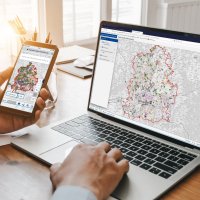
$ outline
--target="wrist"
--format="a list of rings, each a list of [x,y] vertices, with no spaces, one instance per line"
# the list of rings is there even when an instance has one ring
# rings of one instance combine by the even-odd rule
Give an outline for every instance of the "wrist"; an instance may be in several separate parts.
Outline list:
[[[72,182],[70,183],[63,182],[61,183],[57,186],[57,188],[66,187],[73,187],[82,188],[86,190],[91,192],[96,198],[96,200],[102,200],[101,195],[101,193],[99,189],[97,189],[99,188],[94,186],[96,185],[91,185],[84,183],[83,184],[79,183],[74,183]]]

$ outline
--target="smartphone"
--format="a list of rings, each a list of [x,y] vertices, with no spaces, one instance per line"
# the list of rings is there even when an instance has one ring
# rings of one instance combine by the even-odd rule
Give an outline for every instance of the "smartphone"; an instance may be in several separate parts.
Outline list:
[[[53,68],[58,52],[58,49],[56,45],[34,42],[30,41],[26,41],[22,46],[22,47],[15,63],[11,76],[6,85],[4,92],[0,101],[0,111],[4,111],[15,114],[20,115],[27,117],[32,117],[37,109],[36,102],[40,92],[41,88],[46,86],[51,72]]]

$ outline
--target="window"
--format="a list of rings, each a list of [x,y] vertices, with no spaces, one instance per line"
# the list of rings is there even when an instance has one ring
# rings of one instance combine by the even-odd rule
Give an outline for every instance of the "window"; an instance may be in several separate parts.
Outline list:
[[[112,0],[112,21],[122,22],[126,23],[137,24],[141,24],[141,16],[142,0]]]
[[[17,53],[17,51],[19,48],[17,42],[17,36],[8,24],[8,20],[15,18],[17,15],[20,18],[26,28],[28,32],[33,31],[38,25],[37,20],[38,22],[37,15],[37,1],[35,0],[15,0],[17,1],[9,0],[0,0],[0,52],[1,56],[0,63],[0,70],[1,70],[9,65],[13,64],[12,61],[12,55]]]
[[[63,0],[63,24],[64,44],[69,43],[87,39],[97,37],[98,30],[100,21],[104,19],[105,20],[109,20],[128,23],[137,24],[141,24],[141,18],[142,0],[95,0],[97,1],[91,0]]]
[[[100,0],[95,0],[97,1],[91,0],[63,0],[63,25],[64,43],[67,43],[75,41],[79,41],[85,39],[87,39],[98,36],[97,35],[100,19]]]

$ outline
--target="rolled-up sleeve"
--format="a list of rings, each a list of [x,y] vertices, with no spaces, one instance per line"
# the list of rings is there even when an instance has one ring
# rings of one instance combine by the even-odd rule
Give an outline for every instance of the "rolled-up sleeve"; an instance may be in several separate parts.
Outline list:
[[[94,194],[87,189],[82,187],[74,186],[61,186],[57,188],[57,189],[54,193],[51,199],[52,200],[97,200],[97,199]]]

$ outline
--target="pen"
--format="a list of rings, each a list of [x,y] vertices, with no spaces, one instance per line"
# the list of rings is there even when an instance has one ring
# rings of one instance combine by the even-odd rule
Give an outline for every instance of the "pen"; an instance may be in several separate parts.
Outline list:
[[[46,38],[45,43],[49,43],[50,37],[50,32],[49,32]]]
[[[19,30],[21,34],[26,34],[26,31],[23,25],[23,24],[18,16],[16,16],[15,21],[15,23]]]
[[[37,32],[35,27],[35,30],[33,34],[32,40],[35,41],[37,40]]]

